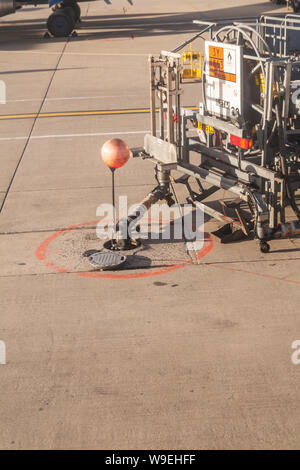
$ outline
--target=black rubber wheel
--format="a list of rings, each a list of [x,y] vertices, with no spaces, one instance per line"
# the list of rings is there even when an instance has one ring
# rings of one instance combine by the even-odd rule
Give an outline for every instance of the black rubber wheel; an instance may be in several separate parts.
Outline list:
[[[260,245],[260,251],[265,254],[268,253],[269,253],[270,249],[270,245],[269,244],[265,242],[261,242]]]
[[[76,17],[74,9],[70,6],[67,6],[63,8],[62,11],[71,18],[72,21],[74,26],[73,25],[73,29],[74,29],[76,22]]]
[[[75,14],[75,22],[80,21],[81,15],[81,9],[77,2],[76,2],[72,0],[65,0],[62,4],[62,8],[66,8],[67,7],[72,8]]]
[[[48,30],[52,36],[57,37],[67,37],[71,34],[73,30],[75,25],[74,14],[68,14],[68,12],[65,12],[65,9],[59,9],[50,15],[47,21],[47,26]]]

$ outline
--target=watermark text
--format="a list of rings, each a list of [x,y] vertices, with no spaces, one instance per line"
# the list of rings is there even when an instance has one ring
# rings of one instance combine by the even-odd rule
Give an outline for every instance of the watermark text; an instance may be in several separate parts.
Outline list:
[[[4,341],[0,340],[0,365],[5,365],[6,363],[6,345]]]
[[[296,340],[292,343],[291,347],[295,350],[292,355],[291,358],[292,363],[295,365],[300,365],[300,340]]]
[[[133,239],[168,240],[183,240],[187,243],[197,244],[197,250],[202,248],[204,237],[204,215],[203,211],[189,204],[176,204],[169,206],[166,204],[154,204],[150,209],[142,204],[136,204],[128,207],[127,196],[119,196],[118,208],[114,208],[111,204],[101,204],[97,209],[96,215],[102,218],[97,225],[96,232],[99,239],[103,240],[112,238],[117,234],[122,239],[129,237]]]

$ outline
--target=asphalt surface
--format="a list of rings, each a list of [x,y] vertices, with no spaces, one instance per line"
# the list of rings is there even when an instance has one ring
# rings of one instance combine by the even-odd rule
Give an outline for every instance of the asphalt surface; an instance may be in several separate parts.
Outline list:
[[[138,254],[140,263],[118,272],[95,272],[81,254],[87,249],[99,248],[101,244],[95,235],[96,211],[99,204],[111,202],[111,174],[99,158],[102,143],[114,136],[122,138],[132,147],[141,146],[149,125],[148,54],[172,48],[198,30],[191,20],[237,18],[287,10],[262,1],[214,1],[214,10],[207,2],[170,0],[155,1],[136,0],[132,6],[124,0],[113,0],[110,6],[101,1],[82,4],[82,20],[77,37],[66,39],[43,39],[48,11],[47,7],[27,8],[0,20],[0,79],[6,83],[7,103],[0,106],[0,205],[0,340],[6,343],[7,363],[0,366],[0,449],[280,449],[298,449],[300,441],[300,367],[291,363],[292,343],[300,337],[299,303],[300,297],[300,240],[272,241],[268,256],[261,254],[254,240],[222,246],[211,240],[209,233],[215,223],[207,223],[207,237],[198,264],[190,263],[183,243],[149,243]],[[152,162],[131,159],[116,175],[118,195],[127,195],[129,204],[138,203],[155,184]],[[194,90],[183,97],[187,106],[197,105]],[[185,197],[183,189],[177,188],[179,201]]]

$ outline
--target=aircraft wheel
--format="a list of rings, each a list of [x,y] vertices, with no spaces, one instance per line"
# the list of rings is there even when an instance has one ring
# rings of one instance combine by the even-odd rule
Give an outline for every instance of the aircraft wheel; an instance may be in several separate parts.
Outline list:
[[[71,0],[67,0],[63,2],[63,8],[72,8],[75,14],[75,22],[80,21],[81,15],[81,9],[77,2]]]
[[[75,23],[75,18],[74,20],[75,15],[72,9],[72,13],[64,11],[67,9],[59,9],[50,15],[47,22],[47,27],[52,36],[57,37],[68,37],[74,29]]]
[[[76,21],[76,17],[74,9],[70,6],[67,6],[62,9],[65,14],[69,16],[73,23],[73,29],[75,25],[77,20]]]

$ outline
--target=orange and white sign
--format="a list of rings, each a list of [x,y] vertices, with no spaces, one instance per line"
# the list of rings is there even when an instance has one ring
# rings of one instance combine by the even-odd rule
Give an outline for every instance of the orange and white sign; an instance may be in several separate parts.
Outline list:
[[[231,108],[238,109],[241,114],[242,110],[242,92],[241,88],[242,82],[242,46],[228,44],[210,41],[206,41],[205,46],[205,62],[206,82],[205,87],[208,111],[218,116],[226,118],[229,117]]]

